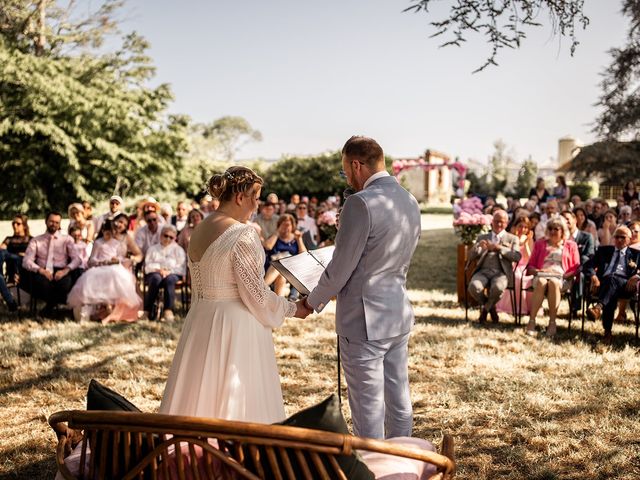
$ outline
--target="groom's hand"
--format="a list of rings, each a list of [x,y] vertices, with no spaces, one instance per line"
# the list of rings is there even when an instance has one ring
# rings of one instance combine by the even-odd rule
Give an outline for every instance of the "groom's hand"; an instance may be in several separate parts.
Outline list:
[[[296,311],[294,315],[295,317],[303,319],[307,317],[309,314],[313,312],[313,309],[311,308],[310,307],[306,301],[306,297],[304,297],[304,298],[297,301],[296,304]]]

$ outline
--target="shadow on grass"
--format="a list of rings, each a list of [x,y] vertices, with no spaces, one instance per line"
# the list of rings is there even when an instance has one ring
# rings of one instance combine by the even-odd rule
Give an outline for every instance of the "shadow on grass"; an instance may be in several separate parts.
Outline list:
[[[26,454],[33,457],[39,457],[40,459],[21,466],[15,469],[10,472],[0,473],[0,480],[11,480],[22,479],[26,480],[41,479],[53,479],[57,472],[55,456],[55,449],[52,442],[52,446],[50,450],[41,448],[40,446],[36,447],[30,444],[22,447],[19,446],[9,450],[5,450],[6,455],[6,459],[13,459]]]
[[[407,285],[409,289],[435,290],[441,290],[447,293],[456,293],[456,278],[457,268],[456,259],[458,242],[452,229],[436,229],[423,231],[411,263],[407,278]]]
[[[144,343],[137,343],[133,342],[140,338],[153,338],[157,333],[157,329],[150,324],[146,325],[139,323],[134,326],[130,324],[120,324],[109,326],[98,325],[85,329],[73,329],[58,335],[51,335],[51,341],[57,345],[65,345],[68,339],[72,344],[74,339],[82,336],[82,345],[64,347],[52,354],[42,351],[42,345],[47,346],[48,338],[41,338],[37,339],[27,338],[12,352],[10,356],[25,357],[40,357],[54,364],[46,371],[42,371],[26,379],[16,382],[12,382],[0,388],[0,396],[24,392],[32,388],[46,388],[52,381],[75,378],[93,378],[100,377],[114,362],[122,357],[145,351],[147,347]],[[79,367],[71,367],[65,362],[75,355],[92,351],[104,345],[113,343],[115,337],[120,335],[122,341],[131,340],[132,348],[109,355],[90,365]]]

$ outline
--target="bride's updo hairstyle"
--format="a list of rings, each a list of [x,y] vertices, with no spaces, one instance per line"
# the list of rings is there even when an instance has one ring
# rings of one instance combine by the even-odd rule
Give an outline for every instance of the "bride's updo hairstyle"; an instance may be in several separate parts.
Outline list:
[[[249,193],[253,188],[255,184],[263,185],[264,180],[249,168],[240,166],[232,166],[226,170],[223,174],[216,174],[211,177],[207,184],[207,190],[213,196],[218,198],[221,203],[227,202],[233,199],[234,195],[238,193]]]

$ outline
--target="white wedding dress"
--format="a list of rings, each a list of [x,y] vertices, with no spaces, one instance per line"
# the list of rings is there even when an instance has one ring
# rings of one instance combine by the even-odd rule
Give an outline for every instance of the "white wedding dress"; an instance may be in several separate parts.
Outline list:
[[[291,317],[295,312],[295,304],[274,294],[264,283],[264,251],[254,227],[238,223],[231,226],[207,248],[200,261],[194,262],[189,259],[192,285],[192,303],[186,319],[169,374],[159,413],[270,423],[283,420],[285,415],[271,329],[280,325],[286,316]]]

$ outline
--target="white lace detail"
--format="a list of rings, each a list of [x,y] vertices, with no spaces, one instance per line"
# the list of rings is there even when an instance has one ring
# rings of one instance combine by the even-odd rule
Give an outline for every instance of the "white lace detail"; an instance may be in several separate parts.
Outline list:
[[[296,304],[276,295],[264,284],[264,251],[256,231],[250,226],[238,223],[231,226],[209,246],[198,263],[189,260],[192,285],[192,299],[225,300],[240,298],[262,324],[272,326],[278,326],[286,316],[294,316]]]

